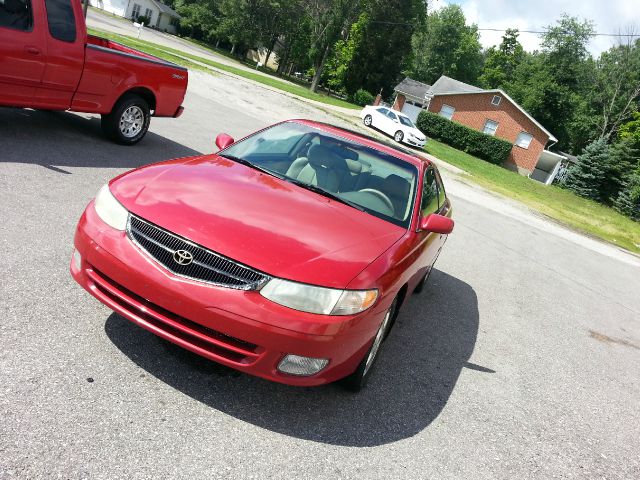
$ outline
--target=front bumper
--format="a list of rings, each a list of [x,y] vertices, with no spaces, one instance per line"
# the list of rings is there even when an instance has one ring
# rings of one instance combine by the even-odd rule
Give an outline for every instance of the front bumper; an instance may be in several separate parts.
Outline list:
[[[113,229],[102,222],[91,203],[81,218],[73,242],[82,259],[79,269],[72,260],[70,270],[74,279],[93,296],[124,317],[159,336],[211,360],[266,379],[292,385],[307,386],[329,383],[352,373],[368,349],[385,313],[379,304],[356,316],[335,317],[303,313],[270,302],[257,292],[212,286],[173,275],[134,245],[124,232]],[[317,374],[303,377],[284,374],[277,370],[278,363],[288,353],[310,357],[329,359],[329,364]]]
[[[426,139],[421,141],[417,140],[418,139],[410,138],[408,135],[403,139],[406,144],[420,148],[424,147],[426,143]]]

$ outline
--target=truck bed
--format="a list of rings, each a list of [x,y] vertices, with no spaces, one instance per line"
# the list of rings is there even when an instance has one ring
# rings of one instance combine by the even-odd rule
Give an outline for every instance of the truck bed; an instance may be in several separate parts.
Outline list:
[[[108,39],[92,35],[87,35],[87,45],[92,45],[112,50],[116,52],[142,57],[146,59],[182,69],[182,67],[158,57],[148,54]]]

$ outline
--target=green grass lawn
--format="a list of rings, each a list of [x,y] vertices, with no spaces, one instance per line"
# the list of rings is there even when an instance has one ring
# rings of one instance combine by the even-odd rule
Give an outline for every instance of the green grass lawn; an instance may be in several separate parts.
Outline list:
[[[353,109],[360,109],[361,107],[347,102],[343,100],[320,93],[314,93],[304,86],[294,84],[283,81],[275,77],[267,76],[251,72],[241,68],[227,65],[205,58],[143,40],[95,29],[88,28],[90,34],[110,39],[152,55],[162,58],[182,66],[193,69],[206,70],[209,69],[188,60],[194,60],[213,67],[257,82],[301,97],[327,104]]]
[[[548,186],[519,175],[504,168],[494,165],[448,146],[430,138],[425,148],[427,152],[446,162],[462,169],[469,173],[473,181],[488,189],[519,201],[557,221],[580,231],[594,236],[636,253],[640,253],[640,224],[599,203],[579,197],[568,190],[555,186]]]

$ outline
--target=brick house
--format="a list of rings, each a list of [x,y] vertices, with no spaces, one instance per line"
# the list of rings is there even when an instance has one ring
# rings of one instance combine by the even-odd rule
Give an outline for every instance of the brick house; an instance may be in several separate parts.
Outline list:
[[[393,108],[404,113],[415,120],[422,109],[439,114],[446,118],[487,134],[496,136],[513,144],[511,152],[504,166],[520,173],[547,184],[553,181],[565,157],[545,149],[550,144],[556,143],[557,139],[502,90],[484,90],[447,77],[443,75],[431,86],[407,78],[395,88],[396,94]]]

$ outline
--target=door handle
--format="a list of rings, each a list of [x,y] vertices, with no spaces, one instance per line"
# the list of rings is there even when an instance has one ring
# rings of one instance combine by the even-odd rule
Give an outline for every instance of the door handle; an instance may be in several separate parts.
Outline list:
[[[25,52],[32,55],[40,55],[41,51],[37,48],[33,46],[29,46],[25,47]]]

